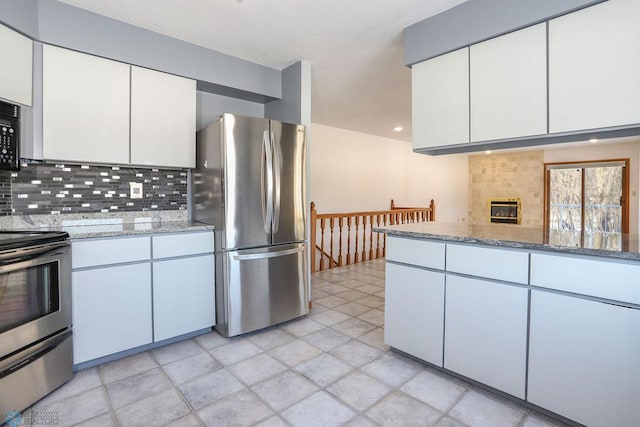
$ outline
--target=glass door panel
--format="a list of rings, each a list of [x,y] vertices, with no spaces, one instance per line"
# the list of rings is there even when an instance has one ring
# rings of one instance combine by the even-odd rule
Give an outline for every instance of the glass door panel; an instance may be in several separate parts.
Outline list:
[[[571,230],[578,231],[582,230],[582,169],[550,169],[549,181],[549,230]]]
[[[619,233],[622,229],[622,167],[618,166],[610,167],[593,167],[585,168],[585,183],[584,187],[585,197],[585,231],[602,232],[614,232]]]

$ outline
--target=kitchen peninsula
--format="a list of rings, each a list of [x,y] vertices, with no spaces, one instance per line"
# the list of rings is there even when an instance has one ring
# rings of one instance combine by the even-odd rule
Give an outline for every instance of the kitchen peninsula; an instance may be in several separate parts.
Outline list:
[[[382,227],[377,230],[387,233],[385,311],[385,342],[395,349],[575,422],[592,426],[633,426],[639,421],[640,359],[640,251],[637,236],[617,235],[584,235],[573,232],[553,232],[510,225],[485,225],[449,224],[433,222]]]

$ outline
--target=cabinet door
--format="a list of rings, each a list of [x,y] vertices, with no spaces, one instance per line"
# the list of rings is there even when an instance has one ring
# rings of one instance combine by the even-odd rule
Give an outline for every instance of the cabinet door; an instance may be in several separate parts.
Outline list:
[[[131,164],[191,168],[195,167],[196,99],[196,81],[143,68],[131,66]]]
[[[386,268],[385,313],[385,328],[384,335],[385,343],[390,346],[438,366],[442,366],[444,319],[444,273],[436,272],[405,266],[387,263]]]
[[[444,367],[458,373],[520,398],[524,400],[525,394],[528,298],[528,289],[482,280],[446,275],[446,305]]]
[[[32,105],[32,81],[33,45],[32,40],[0,24],[0,52],[2,52],[2,67],[0,67],[0,97],[12,102],[28,105]]]
[[[129,162],[129,65],[55,47],[47,45],[43,47],[43,155],[44,159],[89,162],[124,164]]]
[[[636,0],[611,0],[549,21],[549,109],[550,132],[560,132],[640,123],[640,48],[640,28],[638,21],[640,14],[640,2]]]
[[[546,24],[540,24],[474,45],[470,47],[470,68],[471,142],[493,140],[545,134],[547,130]]]
[[[583,424],[591,426],[637,426],[640,419],[640,408],[638,401],[640,386],[640,371],[637,366],[640,359],[640,311],[604,303],[538,291],[532,291],[529,355],[528,401]]]
[[[412,113],[413,145],[414,149],[451,145],[469,142],[469,51],[467,47],[414,65],[412,69]]]
[[[72,272],[72,296],[74,364],[77,364],[146,344],[152,343],[151,284],[151,268],[149,262],[139,264]]]
[[[214,259],[213,255],[202,256],[164,261],[157,261],[153,263],[153,296],[154,342],[206,328],[210,328],[215,324]]]

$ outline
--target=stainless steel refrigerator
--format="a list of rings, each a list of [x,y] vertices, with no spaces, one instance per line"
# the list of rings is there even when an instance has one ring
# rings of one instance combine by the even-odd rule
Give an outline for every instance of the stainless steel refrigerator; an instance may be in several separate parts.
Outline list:
[[[265,119],[224,114],[214,123],[197,133],[196,168],[192,174],[192,205],[193,219],[215,225],[216,311],[216,329],[225,336],[233,336],[260,329],[308,314],[308,279],[306,227],[306,147],[304,126]]]

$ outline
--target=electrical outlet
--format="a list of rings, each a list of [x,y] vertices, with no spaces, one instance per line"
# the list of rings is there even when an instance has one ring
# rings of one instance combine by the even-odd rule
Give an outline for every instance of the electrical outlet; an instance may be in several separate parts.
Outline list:
[[[133,199],[142,199],[143,197],[143,183],[140,183],[130,182],[130,198]]]

